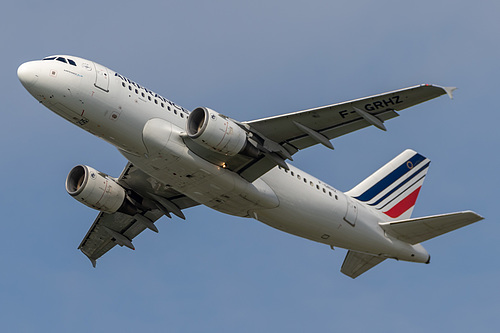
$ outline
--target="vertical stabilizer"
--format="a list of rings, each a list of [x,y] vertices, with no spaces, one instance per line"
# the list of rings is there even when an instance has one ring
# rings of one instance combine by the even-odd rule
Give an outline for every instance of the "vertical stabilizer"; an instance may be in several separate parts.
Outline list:
[[[346,194],[385,214],[388,220],[397,219],[406,219],[410,218],[430,163],[430,160],[415,151],[408,149],[396,157],[347,193]]]

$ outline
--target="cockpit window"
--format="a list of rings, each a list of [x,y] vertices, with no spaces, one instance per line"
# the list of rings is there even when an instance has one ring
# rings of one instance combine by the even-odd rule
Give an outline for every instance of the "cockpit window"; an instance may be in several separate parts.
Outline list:
[[[52,57],[47,57],[41,60],[47,61],[48,60],[56,60],[64,63],[69,64],[73,66],[77,66],[75,61],[71,59],[67,59],[63,57],[51,56]]]

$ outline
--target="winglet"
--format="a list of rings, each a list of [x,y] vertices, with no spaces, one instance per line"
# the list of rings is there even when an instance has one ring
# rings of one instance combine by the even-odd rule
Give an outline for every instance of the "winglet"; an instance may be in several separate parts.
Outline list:
[[[91,257],[90,255],[86,253],[83,249],[79,248],[83,254],[85,254],[86,257],[91,261],[93,268],[96,268],[96,259]]]
[[[451,99],[453,99],[453,92],[458,88],[456,87],[442,87],[450,98]]]
[[[442,89],[450,98],[451,99],[453,99],[453,92],[458,88],[456,87],[444,87],[439,85],[429,84],[422,84],[421,87],[430,87]]]
[[[93,268],[96,268],[96,260],[92,258],[88,257],[92,264]]]

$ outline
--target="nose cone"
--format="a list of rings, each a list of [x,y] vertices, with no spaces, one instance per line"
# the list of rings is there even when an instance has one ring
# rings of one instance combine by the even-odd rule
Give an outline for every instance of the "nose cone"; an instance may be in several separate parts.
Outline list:
[[[17,71],[17,74],[20,81],[27,90],[33,86],[34,86],[38,79],[40,70],[39,65],[37,61],[30,61],[32,62],[27,62],[20,65]]]

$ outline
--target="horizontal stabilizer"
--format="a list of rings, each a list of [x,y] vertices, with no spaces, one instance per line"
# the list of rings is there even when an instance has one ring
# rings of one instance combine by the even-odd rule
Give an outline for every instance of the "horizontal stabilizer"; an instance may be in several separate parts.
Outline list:
[[[354,279],[380,263],[386,259],[386,258],[361,253],[353,251],[348,251],[348,252],[342,266],[341,271],[344,274]]]
[[[443,234],[468,225],[479,221],[484,218],[472,211],[461,212],[439,215],[389,222],[381,222],[379,224],[386,233],[392,236],[410,244],[417,244]]]

